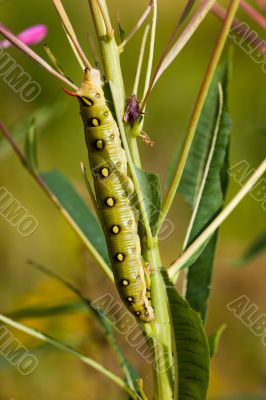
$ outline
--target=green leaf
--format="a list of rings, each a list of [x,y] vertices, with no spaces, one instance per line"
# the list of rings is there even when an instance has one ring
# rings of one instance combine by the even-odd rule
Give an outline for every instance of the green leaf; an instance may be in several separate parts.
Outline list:
[[[77,192],[69,181],[63,176],[61,172],[57,170],[40,173],[41,177],[49,188],[55,195],[61,203],[62,207],[66,210],[82,232],[86,236],[102,257],[106,263],[111,266],[109,258],[104,234],[100,225],[99,224],[97,219],[83,199]]]
[[[32,119],[28,130],[25,138],[24,151],[26,160],[27,168],[31,171],[36,172],[38,168],[37,144],[37,137],[35,119]]]
[[[120,42],[121,43],[124,41],[125,37],[125,31],[122,27],[120,23],[118,23],[118,31]]]
[[[141,190],[147,214],[151,228],[152,234],[155,234],[160,216],[161,209],[162,203],[162,197],[160,179],[159,175],[148,172],[135,166],[135,169]]]
[[[224,62],[217,70],[214,76],[199,122],[190,154],[180,185],[179,190],[183,195],[192,209],[195,207],[195,213],[193,221],[186,244],[186,247],[194,241],[197,237],[211,222],[221,210],[224,204],[225,197],[228,179],[227,171],[228,167],[228,150],[231,124],[231,120],[227,111],[227,92],[228,70],[228,62]],[[212,276],[213,264],[218,232],[215,233],[201,249],[197,254],[198,258],[193,257],[193,262],[188,271],[187,282],[187,290],[186,297],[192,307],[201,314],[203,320],[205,320]],[[221,82],[224,95],[223,107],[220,111],[221,101],[218,83]],[[217,136],[214,143],[213,140],[215,132]]]
[[[188,302],[179,295],[170,280],[166,271],[161,271],[164,279],[170,312],[170,318],[173,330],[174,339],[175,377],[178,377],[178,381],[175,382],[175,400],[185,400],[189,399],[198,400],[205,400],[207,395],[209,376],[210,358],[208,341],[205,333],[203,324],[200,317],[190,306]]]
[[[29,117],[11,126],[10,131],[11,129],[13,139],[17,142],[24,141],[25,136],[28,132],[30,122],[34,119],[37,121],[38,127],[38,134],[42,133],[46,129],[47,129],[54,120],[63,116],[67,109],[67,102],[62,100],[62,95],[56,100],[54,101],[52,107],[51,104],[40,107],[36,110],[31,113]],[[9,155],[11,148],[8,142],[4,139],[0,137],[0,158],[3,158]]]
[[[241,267],[246,265],[259,255],[266,250],[266,232],[262,232],[247,249],[242,256],[241,256],[234,261],[233,265],[237,267]]]
[[[221,336],[226,328],[226,324],[222,324],[215,332],[208,337],[209,346],[210,350],[210,357],[213,358],[216,354],[218,350],[218,347]]]
[[[189,15],[195,3],[195,0],[187,0],[187,3],[185,5],[178,22],[178,26],[180,26],[186,19]]]
[[[51,345],[72,355],[78,358],[82,362],[88,365],[93,368],[107,377],[115,383],[126,392],[131,395],[134,400],[137,400],[137,396],[135,392],[131,390],[127,384],[119,377],[110,371],[94,360],[80,353],[71,347],[38,330],[27,326],[13,320],[1,314],[0,315],[0,321],[31,336]]]
[[[216,152],[213,158],[213,168],[218,163],[216,170],[210,172],[209,180],[218,191],[217,195],[215,192],[212,196],[217,196],[221,199],[223,197],[221,187],[223,184],[220,179],[213,179],[219,177],[219,172],[226,158],[229,138],[229,133],[232,124],[231,119],[227,110],[227,95],[228,73],[228,62],[226,61],[218,68],[214,76],[197,128],[186,166],[179,186],[178,191],[183,195],[192,210],[194,205],[203,175],[207,157],[208,157],[209,150],[217,119],[217,115],[219,107],[219,96],[218,83],[221,82],[224,95],[224,106],[219,129]],[[217,208],[210,202],[211,210]]]
[[[15,319],[36,318],[42,318],[51,316],[64,314],[82,311],[85,309],[84,303],[77,301],[71,301],[69,302],[51,306],[43,305],[31,306],[16,310],[13,311],[6,314],[9,318]]]

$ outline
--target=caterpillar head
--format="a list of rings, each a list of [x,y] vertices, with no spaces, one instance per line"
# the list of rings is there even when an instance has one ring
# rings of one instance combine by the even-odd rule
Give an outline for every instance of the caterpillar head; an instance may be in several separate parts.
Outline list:
[[[95,69],[89,70],[90,69],[85,69],[84,77],[82,81],[78,90],[74,94],[65,89],[65,92],[70,95],[78,98],[80,103],[81,113],[85,126],[95,127],[107,124],[112,121],[112,116],[106,104],[104,93],[102,89],[102,84],[99,71]]]
[[[149,303],[149,302],[146,298],[137,306],[136,304],[133,311],[137,318],[143,322],[148,323],[154,320],[154,314],[153,309]]]

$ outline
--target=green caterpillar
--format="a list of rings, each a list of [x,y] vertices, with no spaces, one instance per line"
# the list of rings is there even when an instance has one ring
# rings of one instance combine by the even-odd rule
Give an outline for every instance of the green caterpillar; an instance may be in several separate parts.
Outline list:
[[[83,121],[90,165],[94,179],[95,192],[102,224],[106,238],[116,284],[121,297],[129,310],[139,319],[144,322],[151,322],[154,318],[153,310],[147,296],[148,289],[146,282],[144,269],[141,258],[141,249],[137,222],[130,199],[134,189],[133,183],[127,174],[127,161],[125,152],[122,146],[118,127],[106,103],[99,76],[97,78],[86,68],[83,81],[76,93],[71,94],[79,98],[81,114]]]

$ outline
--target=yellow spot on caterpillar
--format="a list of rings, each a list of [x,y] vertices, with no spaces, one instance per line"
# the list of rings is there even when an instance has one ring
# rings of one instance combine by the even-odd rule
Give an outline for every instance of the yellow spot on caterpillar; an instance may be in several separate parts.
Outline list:
[[[95,97],[98,98],[100,98],[100,96],[101,98],[100,93],[96,93]]]
[[[120,227],[117,225],[113,225],[111,229],[112,233],[117,234],[120,232]]]
[[[99,124],[100,124],[98,119],[96,118],[92,118],[91,122],[92,124],[92,126],[99,126]]]
[[[123,253],[117,253],[116,256],[117,261],[122,262],[124,259],[125,258]]]
[[[133,297],[127,297],[127,301],[131,303],[133,302]]]
[[[104,116],[108,116],[108,111],[106,111],[105,113],[104,111]]]
[[[115,204],[115,202],[114,198],[110,197],[106,199],[106,205],[109,207],[113,207]]]
[[[128,286],[129,285],[129,281],[125,279],[122,280],[122,285],[124,286]]]
[[[141,312],[140,311],[136,311],[135,315],[136,314],[138,316],[142,315],[141,314]]]
[[[103,177],[108,177],[109,175],[109,169],[105,167],[101,169],[101,172],[100,172]]]
[[[103,140],[99,140],[101,139],[97,140],[95,145],[97,149],[101,150],[102,149],[104,148],[104,144]]]

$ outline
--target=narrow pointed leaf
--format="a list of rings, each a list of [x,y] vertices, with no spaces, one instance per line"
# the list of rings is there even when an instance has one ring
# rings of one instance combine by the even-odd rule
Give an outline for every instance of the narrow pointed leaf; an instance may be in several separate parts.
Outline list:
[[[192,210],[196,207],[196,212],[194,218],[186,244],[186,247],[193,242],[215,217],[223,207],[227,184],[227,172],[228,149],[231,124],[231,120],[227,111],[227,103],[228,61],[225,61],[217,70],[215,74],[200,118],[184,173],[178,190],[182,194]],[[187,292],[186,297],[193,308],[200,313],[204,320],[206,318],[207,306],[213,267],[213,263],[217,239],[217,231],[189,261],[185,267],[190,267],[188,271],[187,288]],[[223,106],[221,114],[219,113],[220,101],[219,82],[221,83],[223,91]],[[210,150],[213,144],[213,136],[216,131],[217,137],[211,159],[209,159]],[[207,172],[206,166],[210,160]],[[201,185],[204,181],[204,187]]]
[[[203,324],[199,315],[190,307],[189,303],[178,294],[175,288],[169,279],[166,271],[162,271],[166,289],[170,313],[170,320],[172,325],[175,345],[174,347],[175,369],[175,377],[177,377],[174,400],[185,400],[189,399],[198,400],[206,400],[209,380],[209,374],[210,358],[208,341],[205,333]]]
[[[212,358],[216,355],[218,348],[220,339],[223,333],[226,328],[226,324],[222,324],[215,332],[208,337],[209,346],[210,350],[210,357]]]
[[[190,205],[194,205],[198,189],[198,183],[194,173],[194,188],[189,190],[189,179],[188,174],[192,172],[192,169],[198,168],[201,175],[205,159],[202,158],[202,153],[207,156],[208,149],[213,130],[213,125],[206,126],[207,121],[213,121],[214,125],[217,112],[219,95],[217,83],[222,82],[224,97],[224,102],[216,144],[209,170],[202,195],[197,212],[189,238],[188,245],[195,239],[223,208],[226,193],[228,177],[227,173],[228,165],[228,150],[231,124],[231,120],[227,111],[227,94],[228,64],[226,61],[217,71],[214,77],[213,83],[210,89],[206,103],[201,116],[194,143],[192,147],[192,158],[188,162],[181,188],[185,194],[185,186],[190,199]],[[187,290],[186,297],[193,308],[201,314],[203,320],[205,320],[207,311],[207,304],[209,296],[212,276],[214,258],[217,241],[218,232],[215,232],[199,257],[190,267],[188,271],[187,282]],[[202,137],[205,132],[205,143],[201,142]],[[213,108],[213,102],[217,108]],[[202,177],[198,175],[199,180]],[[197,152],[201,150],[201,154]]]
[[[161,186],[160,181],[160,177],[156,174],[151,173],[139,168],[135,167],[144,202],[145,206],[151,228],[152,233],[155,234],[157,228],[158,222],[160,215],[162,203]]]
[[[37,123],[38,127],[38,134],[40,134],[56,119],[62,116],[66,112],[67,108],[67,103],[60,98],[60,100],[55,100],[52,107],[48,104],[40,107],[30,114],[27,118],[20,121],[11,126],[10,130],[15,141],[19,142],[23,141],[28,131],[30,122],[34,119]],[[0,136],[0,158],[8,156],[12,150],[12,149],[7,141]]]
[[[70,301],[66,303],[59,304],[50,306],[44,305],[31,306],[12,311],[6,314],[10,318],[14,319],[39,318],[43,318],[52,316],[84,311],[86,308],[83,302],[75,300],[76,301]]]
[[[88,365],[93,368],[107,377],[119,386],[129,394],[131,394],[133,399],[137,399],[137,395],[124,383],[122,379],[107,369],[97,362],[90,358],[80,353],[68,345],[36,329],[27,326],[13,320],[3,315],[0,315],[0,321],[31,336],[51,345],[78,358],[82,362]]]
[[[138,392],[137,379],[139,379],[139,374],[131,364],[126,358],[123,350],[117,341],[114,333],[113,324],[111,319],[105,312],[94,305],[93,301],[83,295],[80,290],[73,285],[55,272],[31,260],[30,259],[29,265],[33,266],[45,274],[56,280],[62,284],[66,287],[80,299],[81,303],[88,311],[94,315],[99,323],[103,331],[105,338],[112,348],[116,356],[125,377],[125,381],[131,389]]]
[[[242,256],[241,256],[234,261],[233,265],[237,267],[240,267],[245,266],[252,261],[266,250],[266,232],[262,232],[247,249]]]
[[[83,199],[77,192],[72,185],[62,173],[57,170],[52,170],[54,171],[40,173],[40,175],[50,189],[59,200],[62,206],[70,215],[79,228],[97,250],[107,264],[110,266],[110,262],[105,239],[102,229],[97,219]]]
[[[31,171],[36,172],[38,168],[37,146],[37,137],[35,119],[32,119],[30,126],[28,130],[25,138],[24,151],[26,160],[27,168]]]

